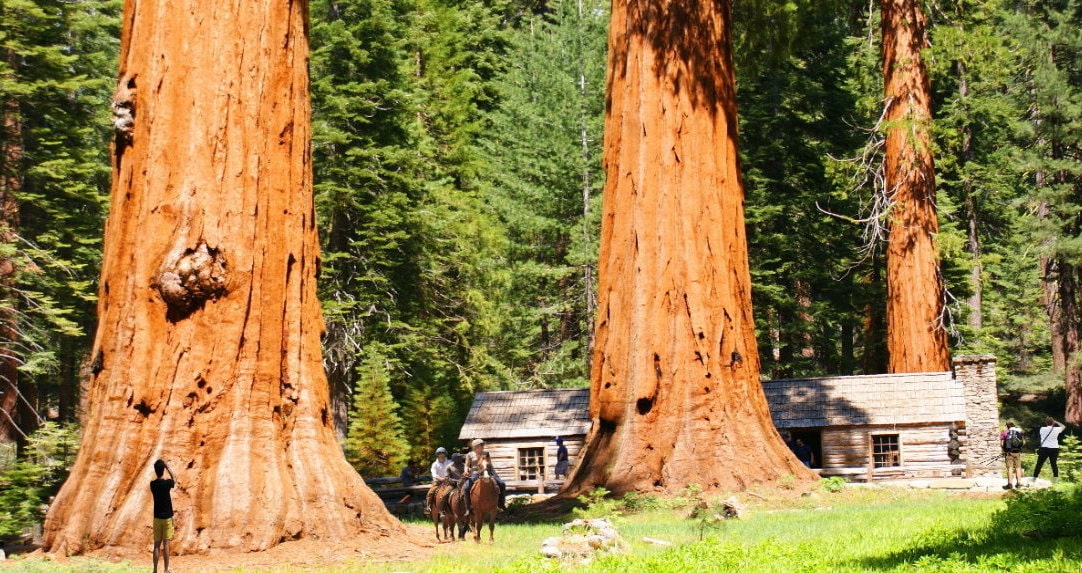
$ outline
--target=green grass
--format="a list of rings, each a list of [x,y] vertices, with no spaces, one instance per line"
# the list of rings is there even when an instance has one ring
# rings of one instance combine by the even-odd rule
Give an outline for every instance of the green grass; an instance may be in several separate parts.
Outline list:
[[[394,571],[433,572],[495,571],[525,573],[578,571],[591,572],[682,572],[686,571],[807,572],[923,571],[936,572],[1049,572],[1082,571],[1079,532],[1072,523],[1064,530],[1074,532],[1072,537],[1053,537],[1021,530],[1011,524],[1033,524],[1049,519],[1074,519],[1053,511],[1060,498],[1047,495],[1021,498],[1009,505],[996,497],[978,498],[925,490],[847,488],[838,495],[820,491],[809,497],[765,500],[750,498],[747,517],[704,528],[699,521],[686,518],[687,509],[657,509],[649,512],[613,517],[628,546],[627,553],[602,557],[587,565],[554,562],[539,556],[541,540],[560,533],[559,524],[498,524],[495,545],[468,542],[443,545],[426,560],[385,564],[352,564],[325,570],[329,571],[387,572]],[[40,561],[27,560],[11,569],[20,572],[55,571],[55,567],[42,569]],[[1072,485],[1058,485],[1066,503],[1078,503],[1082,496]],[[671,548],[646,543],[643,536],[672,542]],[[98,571],[128,571],[122,566],[108,566]],[[70,571],[90,570],[85,562]]]

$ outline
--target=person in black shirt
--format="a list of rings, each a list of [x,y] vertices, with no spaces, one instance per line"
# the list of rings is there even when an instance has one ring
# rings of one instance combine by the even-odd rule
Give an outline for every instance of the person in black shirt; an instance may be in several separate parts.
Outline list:
[[[814,453],[811,447],[803,442],[801,438],[796,438],[793,443],[792,451],[796,456],[806,467],[811,468],[814,463]]]
[[[159,459],[154,464],[154,468],[157,478],[149,483],[153,498],[153,567],[154,573],[158,572],[158,562],[160,554],[164,556],[164,567],[166,573],[170,573],[169,562],[169,540],[174,536],[173,509],[170,494],[170,490],[175,487],[175,475],[163,460]],[[163,479],[163,473],[169,472],[169,479]]]
[[[566,478],[569,471],[569,453],[567,448],[564,444],[562,437],[557,437],[555,441],[557,444],[556,463],[554,475],[558,480],[561,477]]]

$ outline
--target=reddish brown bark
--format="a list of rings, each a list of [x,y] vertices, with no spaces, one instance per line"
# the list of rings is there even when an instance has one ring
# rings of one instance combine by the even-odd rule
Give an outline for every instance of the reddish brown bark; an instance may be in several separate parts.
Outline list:
[[[111,213],[107,222],[97,330],[86,399],[87,411],[82,445],[70,477],[51,506],[45,523],[45,546],[48,551],[74,553],[106,546],[150,547],[152,461],[160,457],[171,463],[177,475],[175,551],[192,552],[215,548],[260,550],[294,538],[334,539],[357,535],[382,535],[402,530],[343,457],[335,438],[320,355],[321,314],[314,281],[319,262],[311,183],[305,1],[231,0],[193,5],[166,0],[126,1],[123,25]]]
[[[881,4],[886,128],[885,169],[886,188],[891,200],[887,254],[887,344],[889,356],[888,372],[946,371],[950,369],[947,335],[942,323],[943,290],[936,239],[938,225],[935,201],[935,176],[931,143],[931,92],[929,78],[920,54],[927,45],[926,22],[919,0],[883,0]]]
[[[582,460],[568,486],[570,493],[601,486],[617,493],[632,490],[676,491],[693,482],[709,489],[741,489],[758,482],[772,482],[791,473],[801,480],[814,478],[789,452],[772,424],[759,379],[760,365],[754,334],[743,210],[744,195],[738,169],[736,112],[727,3],[656,0],[616,0],[612,6],[604,165],[607,172],[602,219],[598,309],[591,377],[591,413],[594,422]]]
[[[1082,423],[1082,351],[1082,309],[1079,304],[1080,288],[1082,284],[1082,269],[1061,259],[1058,263],[1057,283],[1059,300],[1056,316],[1051,324],[1053,344],[1059,347],[1059,353],[1066,357],[1064,363],[1064,376],[1066,399],[1065,418],[1068,423],[1075,425]]]
[[[0,258],[0,441],[7,442],[17,440],[21,448],[25,441],[25,436],[37,426],[29,424],[36,418],[28,415],[26,401],[20,398],[21,388],[18,367],[21,353],[17,350],[20,338],[16,322],[17,303],[14,291],[16,270],[15,262],[9,258]],[[0,242],[10,245],[17,242],[16,232],[19,225],[19,208],[16,196],[22,188],[22,123],[20,117],[20,106],[16,100],[0,101]],[[5,61],[11,69],[15,69],[17,59],[13,50],[5,50]]]
[[[1079,305],[1079,286],[1082,281],[1082,269],[1057,257],[1041,256],[1040,263],[1043,289],[1042,301],[1049,319],[1053,365],[1053,370],[1064,375],[1066,399],[1065,420],[1072,424],[1082,423],[1082,357],[1078,354],[1082,346],[1082,322]],[[1038,212],[1038,216],[1046,216],[1047,210],[1045,205]]]

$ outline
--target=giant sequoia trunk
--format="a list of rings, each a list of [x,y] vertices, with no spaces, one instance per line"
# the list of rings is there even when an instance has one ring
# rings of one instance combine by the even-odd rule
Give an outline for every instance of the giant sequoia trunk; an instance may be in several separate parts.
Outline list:
[[[927,42],[925,19],[919,0],[883,0],[881,5],[886,127],[885,178],[891,205],[887,254],[887,342],[889,357],[888,372],[946,371],[950,369],[946,331],[941,323],[943,306],[943,289],[936,238],[938,226],[935,198],[935,176],[931,144],[931,96],[930,83],[921,53]]]
[[[50,507],[45,527],[45,548],[70,554],[105,546],[149,547],[152,461],[166,459],[176,471],[177,551],[190,552],[211,548],[264,549],[288,539],[383,534],[401,527],[345,461],[335,437],[320,353],[321,313],[314,282],[319,262],[311,183],[305,1],[237,0],[189,3],[170,0],[126,1],[122,35],[120,81],[114,104],[117,129],[111,211],[107,222],[99,310],[82,446],[70,477]]]
[[[581,462],[567,487],[570,493],[601,486],[615,492],[656,489],[674,491],[694,482],[710,489],[738,489],[792,474],[803,480],[814,477],[790,453],[773,426],[759,379],[760,365],[754,332],[743,210],[744,196],[737,163],[737,126],[727,1],[683,2],[668,0],[615,0],[612,7],[604,163],[606,169],[599,274],[599,295],[591,378],[591,415],[594,421]]]

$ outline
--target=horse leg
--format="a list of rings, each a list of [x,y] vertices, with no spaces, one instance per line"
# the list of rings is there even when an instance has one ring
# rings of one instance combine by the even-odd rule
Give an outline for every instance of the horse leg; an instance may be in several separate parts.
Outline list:
[[[438,487],[430,505],[431,516],[433,520],[436,533],[437,541],[440,542],[447,540],[446,527],[444,524],[444,540],[440,536],[440,527],[443,521],[440,515],[448,510],[445,498],[444,486]]]
[[[436,537],[438,542],[442,542],[440,535],[440,524],[439,513],[433,510],[431,514],[434,522],[435,528]]]
[[[490,515],[490,519],[488,525],[490,537],[490,543],[494,543],[494,528],[496,516],[495,513]]]

